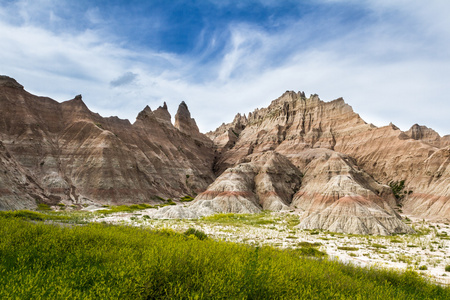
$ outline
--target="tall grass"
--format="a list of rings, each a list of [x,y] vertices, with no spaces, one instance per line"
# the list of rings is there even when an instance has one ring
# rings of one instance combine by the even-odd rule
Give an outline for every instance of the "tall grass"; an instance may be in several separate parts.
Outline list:
[[[153,231],[137,228],[99,224],[90,224],[82,226],[67,226],[51,225],[35,221],[31,222],[18,218],[7,218],[0,216],[0,299],[450,299],[450,290],[428,283],[414,272],[399,273],[395,271],[353,267],[332,261],[307,258],[298,250],[280,250],[268,247],[257,248],[239,244],[220,242],[209,239],[199,240],[194,234],[184,235],[169,230]]]

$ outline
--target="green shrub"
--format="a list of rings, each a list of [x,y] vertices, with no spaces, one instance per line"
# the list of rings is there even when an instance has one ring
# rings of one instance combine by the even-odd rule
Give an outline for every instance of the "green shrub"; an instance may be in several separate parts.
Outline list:
[[[48,217],[44,214],[38,212],[26,210],[19,210],[17,211],[0,211],[0,217],[9,218],[18,218],[30,220],[46,220],[47,218]]]
[[[381,249],[379,248],[384,249],[388,248],[384,245],[379,244],[375,243],[371,245],[373,247],[377,249]]]
[[[314,247],[308,246],[304,246],[296,250],[298,251],[300,255],[305,256],[309,256],[313,257],[322,258],[326,257],[328,255],[326,253],[319,250]]]
[[[167,201],[165,199],[159,196],[155,196],[155,198],[162,201]]]
[[[183,202],[190,202],[194,200],[194,198],[188,195],[185,196],[180,198],[180,201]]]
[[[173,200],[169,198],[170,199],[167,199],[166,205],[176,205],[176,204]]]
[[[298,243],[297,242],[297,246],[304,247],[317,247],[321,246],[321,243],[315,242],[316,243],[305,242],[307,241],[303,241]]]
[[[37,209],[41,211],[51,211],[51,209],[47,204],[43,203],[39,203],[38,205],[37,203]]]
[[[189,228],[188,230],[184,232],[184,235],[189,236],[194,236],[198,239],[200,240],[204,240],[208,238],[207,236],[208,235],[203,232],[199,230],[193,228]]]
[[[418,269],[421,270],[428,270],[428,267],[425,265],[420,266]]]
[[[446,272],[450,272],[450,265],[446,265],[448,266],[445,266],[445,270]]]
[[[391,181],[389,184],[393,193],[396,198],[396,199],[400,200],[404,198],[404,196],[402,193],[403,190],[405,186],[405,180],[400,180],[402,181]]]
[[[403,241],[398,239],[391,239],[390,242],[393,243],[403,243]]]
[[[343,246],[339,246],[341,247],[336,247],[340,250],[351,251],[357,251],[360,249],[356,247]]]

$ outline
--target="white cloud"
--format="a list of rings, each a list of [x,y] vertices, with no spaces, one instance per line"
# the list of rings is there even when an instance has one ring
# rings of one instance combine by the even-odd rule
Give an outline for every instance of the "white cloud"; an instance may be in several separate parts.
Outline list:
[[[305,90],[306,94],[317,93],[324,100],[332,100],[341,96],[367,121],[382,126],[392,122],[405,130],[416,122],[434,128],[442,134],[449,134],[448,117],[450,106],[447,96],[450,92],[450,55],[446,50],[450,43],[450,24],[441,5],[449,6],[446,2],[432,1],[427,3],[408,1],[409,6],[393,5],[391,1],[365,1],[376,20],[349,31],[342,29],[338,17],[328,16],[324,18],[312,15],[292,23],[282,32],[270,33],[250,24],[229,24],[230,36],[224,56],[218,61],[202,64],[202,57],[212,50],[208,47],[198,57],[180,56],[143,49],[131,50],[115,42],[114,36],[90,30],[57,33],[37,26],[30,20],[30,8],[24,8],[23,17],[27,22],[18,24],[0,20],[0,41],[2,48],[0,59],[1,73],[14,77],[31,92],[52,97],[61,102],[81,93],[85,102],[92,110],[105,116],[114,115],[133,121],[138,112],[148,104],[154,109],[166,100],[172,113],[176,111],[178,104],[184,99],[202,131],[214,129],[222,123],[231,121],[236,112],[246,113],[257,107],[264,107],[287,90]],[[93,23],[102,21],[95,9],[87,12],[87,20]],[[58,15],[54,12],[47,17],[58,22]],[[411,24],[421,30],[417,32],[410,29]],[[6,15],[5,9],[0,9],[0,16]]]

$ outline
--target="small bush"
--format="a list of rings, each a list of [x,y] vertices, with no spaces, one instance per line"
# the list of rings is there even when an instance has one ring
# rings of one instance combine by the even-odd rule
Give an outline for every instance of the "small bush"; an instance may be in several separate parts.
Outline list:
[[[43,214],[38,212],[26,210],[20,210],[16,211],[0,211],[0,217],[13,218],[17,218],[31,220],[43,220],[47,219],[46,215]]]
[[[418,269],[421,270],[428,270],[427,266],[425,265],[420,266]]]
[[[391,243],[403,243],[403,241],[398,239],[391,239],[391,241],[390,239]]]
[[[360,249],[356,247],[342,246],[340,247],[336,247],[340,250],[351,251],[357,251]]]
[[[446,265],[448,266],[445,266],[445,270],[446,272],[450,272],[450,265]]]
[[[51,209],[47,204],[43,203],[39,203],[38,205],[37,203],[37,209],[41,211],[50,211]]]
[[[166,205],[176,205],[175,201],[174,203],[173,200],[169,198],[168,200],[167,198],[167,202]]]
[[[190,202],[194,200],[194,198],[188,195],[185,196],[180,198],[180,201],[183,202]]]
[[[159,196],[155,196],[155,198],[162,201],[167,201],[165,199]]]
[[[314,247],[308,246],[304,246],[296,250],[298,251],[300,255],[305,256],[315,257],[320,258],[324,258],[328,255],[326,253],[319,250]]]
[[[403,196],[402,191],[404,189],[405,185],[405,180],[400,180],[402,181],[397,181],[395,182],[393,181],[389,183],[389,185],[396,199],[400,200],[404,198],[404,194]]]
[[[381,249],[380,248],[384,249],[388,248],[384,245],[378,244],[374,243],[376,244],[372,244],[371,246],[377,249]]]
[[[0,217],[9,218],[14,218],[26,220],[40,221],[49,220],[54,220],[65,221],[71,219],[69,218],[71,217],[67,216],[58,215],[51,213],[46,214],[34,211],[26,210],[19,210],[15,211],[0,211]]]
[[[207,236],[208,235],[203,232],[199,230],[193,228],[189,228],[185,233],[184,231],[184,235],[189,236],[194,236],[198,239],[200,240],[204,240],[208,238]]]
[[[297,246],[304,247],[317,247],[321,246],[321,243],[315,242],[316,243],[305,242],[307,241],[303,241],[298,243],[297,242]]]

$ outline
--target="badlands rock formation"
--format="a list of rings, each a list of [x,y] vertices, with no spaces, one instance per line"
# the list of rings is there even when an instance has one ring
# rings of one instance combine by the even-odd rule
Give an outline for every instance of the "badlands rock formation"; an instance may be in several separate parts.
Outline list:
[[[256,213],[265,210],[279,211],[284,210],[289,210],[295,192],[299,190],[301,183],[302,174],[287,158],[273,151],[248,156],[238,163],[236,166],[229,168],[224,172],[202,193],[197,196],[192,204],[185,208],[175,207],[170,207],[162,209],[152,216],[154,217],[161,218],[192,218],[209,215],[216,213]]]
[[[0,176],[0,209],[16,209],[35,206],[39,202],[50,204],[62,203],[79,205],[92,203],[103,204],[117,204],[151,202],[160,197],[178,197],[182,195],[200,193],[215,179],[212,169],[214,154],[211,141],[199,132],[194,120],[185,118],[189,113],[184,102],[180,105],[183,116],[175,118],[181,131],[172,125],[170,115],[165,105],[153,111],[147,106],[138,116],[134,124],[116,117],[104,118],[90,111],[83,102],[80,95],[71,100],[59,103],[49,98],[33,96],[12,78],[1,76],[0,81],[0,132],[2,167],[4,171]],[[29,197],[22,197],[24,193]]]
[[[293,206],[305,212],[299,228],[312,229],[319,228],[334,232],[349,232],[367,234],[380,234],[384,235],[396,232],[412,232],[410,228],[403,223],[393,208],[396,207],[396,200],[390,188],[377,182],[369,175],[358,167],[353,159],[343,154],[327,149],[311,149],[303,151],[299,158],[307,162],[301,190],[294,195]]]
[[[238,115],[232,123],[224,124],[215,131],[207,134],[217,145],[219,156],[216,160],[215,169],[219,174],[248,155],[273,151],[285,156],[304,174],[300,190],[294,195],[291,207],[303,212],[301,228],[318,228],[336,231],[367,233],[408,232],[408,228],[399,222],[399,217],[392,209],[402,204],[404,210],[414,215],[447,222],[450,218],[448,211],[450,200],[447,150],[448,136],[442,138],[429,128],[415,126],[408,132],[404,133],[392,124],[379,128],[365,122],[341,99],[323,103],[316,94],[306,99],[304,93],[287,92],[279,98],[273,101],[268,108],[258,109],[249,114],[247,118]],[[395,200],[386,184],[405,180],[404,195]],[[237,132],[238,138],[233,137],[229,132]]]
[[[433,130],[417,124],[404,133],[392,124],[379,128],[363,121],[342,98],[329,102],[322,102],[316,94],[306,98],[304,93],[286,92],[266,108],[258,109],[246,115],[237,114],[232,122],[204,135],[200,132],[185,103],[180,104],[173,125],[166,104],[153,111],[147,106],[139,114],[134,124],[116,117],[104,118],[90,111],[79,97],[60,103],[48,98],[31,95],[15,80],[5,76],[0,76],[0,209],[34,208],[37,203],[58,204],[115,204],[153,202],[160,197],[177,199],[185,195],[197,195],[193,203],[162,208],[151,213],[154,218],[191,218],[218,213],[253,213],[263,210],[284,211],[288,210],[300,216],[299,228],[366,234],[384,234],[413,232],[402,221],[396,210],[400,209],[417,217],[450,222],[450,136],[441,137]],[[394,195],[388,184],[404,182],[404,189]]]

